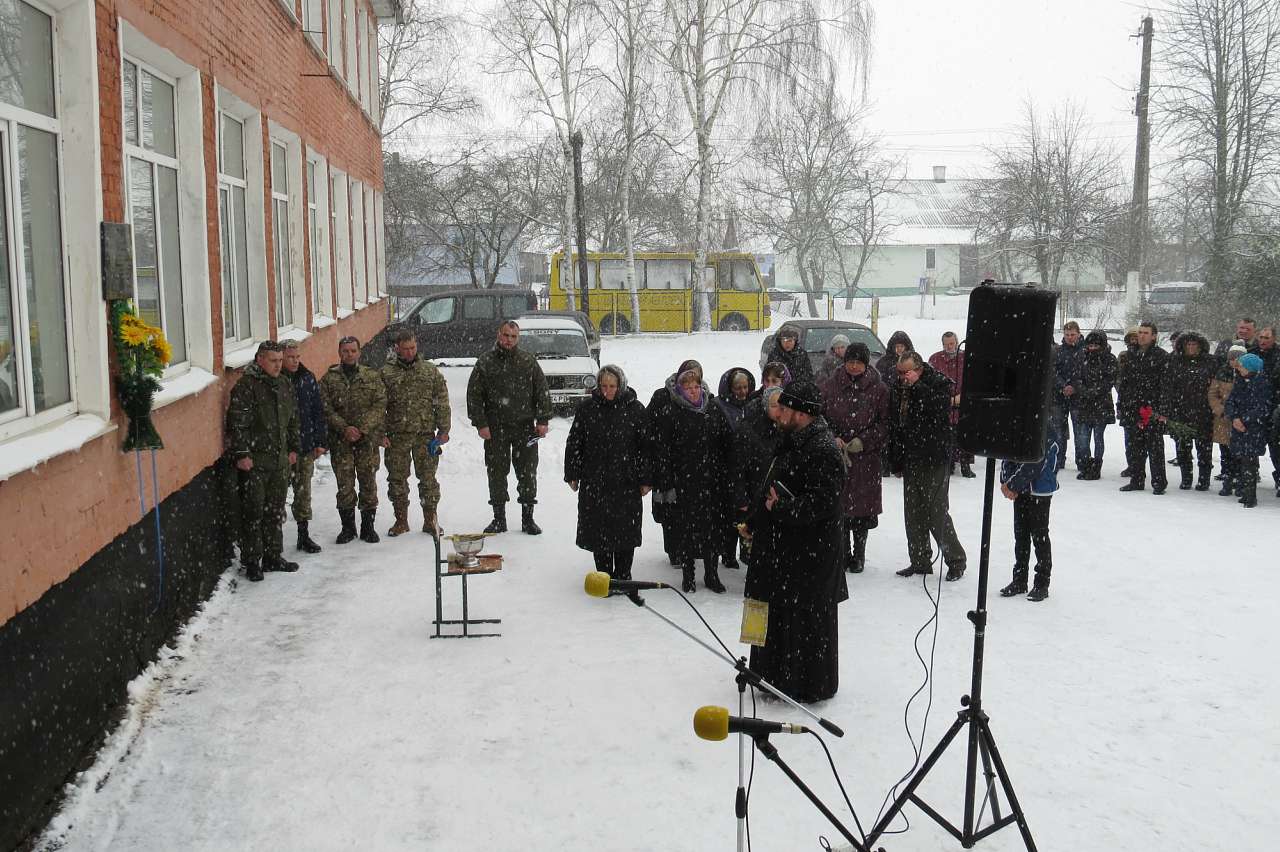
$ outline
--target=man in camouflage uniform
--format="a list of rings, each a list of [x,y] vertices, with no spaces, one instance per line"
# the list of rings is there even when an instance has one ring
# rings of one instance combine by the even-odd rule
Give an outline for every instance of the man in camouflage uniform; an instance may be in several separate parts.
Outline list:
[[[379,541],[374,525],[378,500],[376,481],[386,404],[385,387],[377,370],[359,364],[360,343],[356,338],[348,336],[339,341],[340,363],[330,367],[321,380],[321,390],[329,434],[329,446],[337,485],[337,506],[343,526],[336,543],[344,544],[356,538],[355,511],[357,504],[356,483],[359,482],[359,507],[361,511],[360,539],[372,544]]]
[[[499,328],[495,348],[478,358],[471,376],[467,393],[468,416],[484,442],[484,453],[494,518],[485,532],[503,532],[507,530],[505,508],[508,498],[507,478],[513,462],[516,470],[518,499],[522,506],[522,531],[533,536],[542,533],[532,517],[537,490],[538,439],[546,436],[552,411],[547,381],[534,356],[518,348],[519,326],[515,321],[508,321]]]
[[[290,485],[293,492],[292,512],[297,528],[297,550],[312,554],[320,552],[321,548],[309,535],[309,522],[312,518],[311,487],[315,460],[326,453],[327,433],[324,409],[319,384],[313,373],[301,361],[298,341],[290,340],[283,343],[284,366],[281,374],[293,387],[300,425],[300,450],[296,463],[291,466]]]
[[[386,409],[384,445],[388,475],[388,492],[395,514],[395,522],[387,534],[393,537],[408,532],[409,475],[411,463],[417,469],[419,496],[424,515],[423,532],[437,534],[437,509],[441,492],[436,478],[441,444],[448,443],[451,415],[445,378],[433,363],[417,355],[417,342],[413,331],[405,328],[395,338],[396,359],[380,369],[386,391]]]
[[[282,531],[291,465],[295,463],[300,449],[299,420],[291,385],[281,375],[283,356],[281,344],[266,340],[259,346],[255,360],[245,371],[232,390],[226,418],[227,440],[237,471],[241,515],[240,558],[248,579],[255,582],[263,580],[263,571],[297,571],[299,565],[282,559],[283,539]]]

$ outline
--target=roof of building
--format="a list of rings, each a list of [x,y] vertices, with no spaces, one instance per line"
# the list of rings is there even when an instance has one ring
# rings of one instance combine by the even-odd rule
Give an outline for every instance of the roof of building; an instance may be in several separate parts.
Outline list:
[[[880,245],[944,245],[967,244],[974,242],[977,220],[969,200],[971,192],[985,181],[978,179],[968,179],[936,181],[929,179],[909,179],[899,183],[888,197],[881,216],[891,224],[881,241]]]

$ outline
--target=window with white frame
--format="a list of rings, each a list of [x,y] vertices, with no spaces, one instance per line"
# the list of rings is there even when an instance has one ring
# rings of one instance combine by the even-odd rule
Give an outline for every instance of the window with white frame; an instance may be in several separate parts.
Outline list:
[[[311,40],[314,45],[322,51],[324,50],[324,31],[322,19],[322,6],[323,0],[302,0],[302,10],[303,16],[301,21],[305,35]]]
[[[350,91],[354,93],[358,91],[357,84],[358,65],[357,60],[357,39],[355,5],[354,0],[344,0],[345,38],[345,54],[346,66],[344,78]]]
[[[309,157],[306,164],[307,172],[308,240],[310,277],[314,299],[314,313],[320,316],[333,317],[332,292],[329,257],[329,246],[328,233],[330,222],[328,198],[328,178],[324,161],[316,157]]]
[[[219,112],[218,187],[219,243],[222,291],[224,338],[235,343],[253,338],[249,255],[249,236],[247,206],[247,182],[246,131],[245,122],[226,112]]]
[[[357,62],[356,87],[355,94],[363,110],[368,113],[370,109],[368,94],[367,52],[368,36],[367,18],[361,9],[356,12],[356,42]]]
[[[0,75],[0,422],[70,409],[73,395],[68,326],[69,314],[62,231],[61,168],[59,157],[62,131],[58,107],[55,50],[55,27],[53,17],[31,3],[0,0],[0,59],[6,72]]]
[[[363,209],[363,189],[360,181],[351,181],[349,187],[350,227],[352,250],[352,283],[356,302],[366,304],[370,302],[367,285],[364,220]]]
[[[367,288],[369,295],[369,301],[376,301],[380,296],[377,267],[376,218],[375,214],[374,191],[372,186],[366,184],[364,188],[364,229],[366,250]]]
[[[134,302],[142,319],[162,328],[172,348],[172,365],[187,362],[187,332],[184,301],[179,214],[179,164],[177,140],[175,83],[140,62],[127,58],[122,61],[127,206],[134,237]]]
[[[343,21],[342,8],[342,0],[327,0],[326,14],[327,20],[326,32],[328,49],[327,54],[331,64],[339,74],[343,75],[342,48],[342,25]]]
[[[377,246],[376,260],[377,264],[378,288],[379,294],[387,294],[386,275],[385,243],[384,208],[383,195],[379,191],[375,196],[375,211],[376,225],[375,230]]]
[[[331,170],[330,191],[331,207],[331,230],[334,252],[335,286],[339,311],[348,313],[352,310],[354,298],[352,275],[350,217],[348,199],[347,176],[340,171]]]
[[[369,90],[367,112],[376,125],[379,121],[379,102],[380,96],[378,58],[378,31],[376,19],[370,18],[369,22],[367,43],[366,84]]]
[[[294,294],[290,253],[289,217],[290,213],[288,155],[286,145],[272,139],[271,147],[272,236],[273,240],[273,269],[275,277],[276,319],[278,327],[294,326]]]

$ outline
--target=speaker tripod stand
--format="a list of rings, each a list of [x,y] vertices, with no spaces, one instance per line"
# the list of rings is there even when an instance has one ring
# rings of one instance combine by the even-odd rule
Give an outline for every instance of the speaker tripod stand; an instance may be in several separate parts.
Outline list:
[[[871,849],[908,802],[914,804],[957,839],[965,849],[971,848],[979,841],[1016,822],[1028,852],[1036,852],[1037,848],[989,726],[989,719],[982,705],[982,683],[987,612],[986,606],[996,461],[988,456],[986,463],[985,488],[976,608],[967,614],[975,629],[971,691],[960,699],[962,707],[952,725],[894,800],[890,808],[867,835],[865,846]],[[915,792],[945,752],[963,730],[966,734],[967,752],[963,825],[957,828]],[[975,816],[978,790],[978,759],[982,761],[986,795],[991,801],[993,822],[979,829]],[[1002,816],[995,782],[998,778],[1009,807],[1009,813]]]

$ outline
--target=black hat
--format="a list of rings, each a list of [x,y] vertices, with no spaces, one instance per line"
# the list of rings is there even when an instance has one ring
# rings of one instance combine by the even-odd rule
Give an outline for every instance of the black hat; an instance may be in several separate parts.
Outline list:
[[[871,357],[869,348],[866,344],[859,342],[852,342],[846,349],[844,355],[844,362],[856,361],[869,366],[871,363]]]
[[[1107,346],[1109,341],[1105,332],[1095,330],[1088,333],[1085,338],[1085,346],[1096,345],[1102,347]]]
[[[787,386],[779,398],[779,405],[816,417],[821,416],[823,412],[823,398],[817,385],[809,380],[798,380]]]

